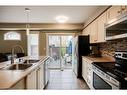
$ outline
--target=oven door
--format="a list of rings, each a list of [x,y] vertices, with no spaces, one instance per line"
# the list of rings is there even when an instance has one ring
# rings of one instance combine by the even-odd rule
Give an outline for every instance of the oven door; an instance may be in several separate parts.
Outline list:
[[[102,74],[101,76],[98,72],[93,72],[93,80],[92,84],[94,89],[119,89],[119,87],[118,86],[114,84],[109,81],[107,80],[109,79],[104,78]]]

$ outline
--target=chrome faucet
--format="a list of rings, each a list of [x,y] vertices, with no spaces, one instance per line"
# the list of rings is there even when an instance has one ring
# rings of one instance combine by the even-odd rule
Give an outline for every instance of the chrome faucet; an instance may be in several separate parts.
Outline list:
[[[22,53],[24,53],[24,50],[22,46],[20,45],[16,45],[12,47],[11,54],[11,64],[15,63],[14,62],[14,53],[16,47],[17,49],[17,47],[21,49]]]

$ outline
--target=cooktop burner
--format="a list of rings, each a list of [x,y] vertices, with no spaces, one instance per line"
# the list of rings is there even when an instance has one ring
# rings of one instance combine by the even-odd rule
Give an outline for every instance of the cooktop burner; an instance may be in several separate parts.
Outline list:
[[[118,68],[115,66],[115,62],[102,62],[104,63],[100,62],[96,62],[92,64],[97,67],[108,74],[115,78],[120,78],[125,79],[123,78],[127,77],[127,70],[125,71],[126,70],[122,71],[124,70]]]

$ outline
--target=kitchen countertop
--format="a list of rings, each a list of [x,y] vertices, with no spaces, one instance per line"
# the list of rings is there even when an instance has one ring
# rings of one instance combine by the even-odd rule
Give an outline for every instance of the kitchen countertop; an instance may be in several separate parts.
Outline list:
[[[115,59],[112,57],[103,56],[99,57],[89,56],[82,56],[82,58],[83,58],[92,62],[92,63],[95,62],[115,62]]]
[[[43,61],[49,57],[44,56],[34,57],[30,57],[26,56],[28,57],[24,57],[22,58],[26,60],[27,59],[39,59],[40,61],[36,63],[33,63],[33,65],[27,69],[25,70],[0,70],[0,89],[8,89],[12,87],[21,80],[34,70],[40,65],[42,64],[42,60]],[[10,61],[5,61],[7,62],[1,62],[0,64],[0,68],[2,68],[8,65],[10,65]]]

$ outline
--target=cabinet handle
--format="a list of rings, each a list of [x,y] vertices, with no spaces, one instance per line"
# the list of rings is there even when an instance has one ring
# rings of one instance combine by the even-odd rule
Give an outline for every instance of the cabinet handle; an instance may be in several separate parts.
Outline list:
[[[121,13],[121,10],[120,10],[116,12],[119,13],[117,14]]]
[[[40,68],[36,69],[38,70],[42,69]]]
[[[123,11],[127,8],[123,8],[121,10]]]
[[[125,6],[125,12],[127,12],[127,6]]]
[[[124,11],[126,8],[126,6],[121,6],[121,10]]]

